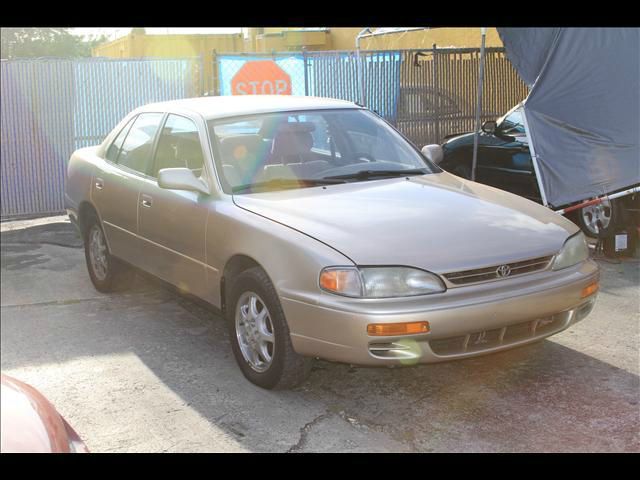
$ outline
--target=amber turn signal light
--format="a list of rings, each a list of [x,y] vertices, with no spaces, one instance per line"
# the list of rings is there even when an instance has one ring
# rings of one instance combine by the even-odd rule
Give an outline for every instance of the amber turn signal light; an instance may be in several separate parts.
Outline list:
[[[584,298],[589,296],[597,292],[599,288],[599,283],[597,282],[593,282],[586,287],[582,289],[581,294],[581,298]]]
[[[426,333],[430,331],[429,323],[425,321],[419,322],[396,323],[378,324],[371,324],[367,325],[367,332],[369,336],[389,336],[404,335]]]

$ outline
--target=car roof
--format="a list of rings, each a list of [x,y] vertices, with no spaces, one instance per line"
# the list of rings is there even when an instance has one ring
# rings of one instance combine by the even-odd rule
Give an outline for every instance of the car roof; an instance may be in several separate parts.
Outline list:
[[[334,109],[343,109],[348,108],[357,109],[361,107],[352,102],[328,98],[304,96],[276,95],[240,95],[236,96],[217,96],[192,98],[149,104],[138,109],[138,111],[173,111],[186,110],[197,113],[207,120],[211,119],[271,112],[305,110]]]

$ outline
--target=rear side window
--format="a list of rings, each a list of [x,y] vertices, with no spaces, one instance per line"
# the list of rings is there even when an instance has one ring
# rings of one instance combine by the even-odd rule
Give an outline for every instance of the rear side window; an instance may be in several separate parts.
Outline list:
[[[159,127],[163,114],[159,113],[145,113],[139,115],[131,127],[123,143],[117,158],[117,163],[135,171],[142,173],[146,173],[149,167],[153,145],[156,133]]]
[[[115,163],[123,143],[131,126],[137,117],[135,117],[130,120],[120,132],[115,139],[111,144],[108,149],[105,158]]]
[[[163,127],[156,152],[153,176],[157,177],[158,171],[165,168],[188,168],[192,170],[196,176],[200,176],[203,166],[204,160],[201,143],[199,137],[197,128],[194,122],[187,118],[176,115],[169,115]]]

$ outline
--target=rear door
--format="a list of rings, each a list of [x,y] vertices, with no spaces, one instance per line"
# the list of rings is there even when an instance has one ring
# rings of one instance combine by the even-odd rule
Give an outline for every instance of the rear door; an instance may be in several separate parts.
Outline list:
[[[135,265],[139,265],[138,216],[138,196],[152,159],[151,155],[157,132],[163,117],[163,113],[141,113],[135,117],[121,130],[107,150],[102,171],[95,173],[92,184],[92,199],[99,213],[111,252],[115,256]]]

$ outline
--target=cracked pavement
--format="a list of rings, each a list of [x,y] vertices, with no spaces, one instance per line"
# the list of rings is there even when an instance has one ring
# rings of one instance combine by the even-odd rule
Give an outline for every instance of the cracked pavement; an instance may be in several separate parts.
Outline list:
[[[593,313],[585,320],[562,333],[531,346],[469,360],[407,368],[379,369],[316,361],[310,379],[292,391],[264,391],[245,380],[233,358],[222,319],[196,303],[169,290],[157,282],[139,276],[130,291],[107,295],[96,292],[88,279],[80,240],[65,217],[2,223],[1,344],[1,371],[39,388],[74,427],[93,452],[383,452],[640,451],[640,268],[637,260],[615,264],[602,262],[601,292]]]

